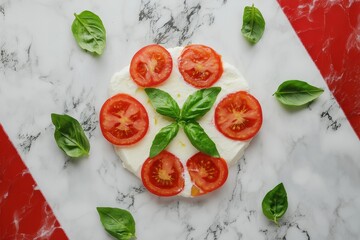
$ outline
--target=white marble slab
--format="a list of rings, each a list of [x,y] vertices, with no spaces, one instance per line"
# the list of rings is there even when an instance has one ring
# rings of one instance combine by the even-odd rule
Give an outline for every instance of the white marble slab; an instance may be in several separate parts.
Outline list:
[[[360,239],[360,143],[341,110],[329,91],[324,81],[275,0],[267,1],[206,0],[198,1],[129,1],[121,0],[85,1],[9,0],[0,2],[0,120],[44,194],[70,239],[112,239],[101,227],[95,206],[109,206],[129,209],[136,221],[138,239],[144,240],[159,239],[202,239],[206,240],[251,239],[263,240],[282,239]],[[218,191],[203,198],[193,199],[174,198],[162,199],[148,193],[137,178],[123,169],[110,144],[102,137],[98,123],[98,116],[102,103],[107,99],[107,87],[113,73],[128,65],[133,54],[141,47],[154,42],[170,47],[192,43],[200,43],[211,46],[222,55],[226,61],[238,67],[249,82],[252,94],[258,98],[263,108],[264,120],[262,129],[236,167],[232,168],[226,185]],[[49,117],[52,112],[69,114],[80,120],[91,142],[91,153],[89,158],[71,162],[57,147],[53,138],[54,128]],[[101,17],[107,30],[107,47],[102,57],[95,57],[82,51],[76,44],[70,29],[74,12],[78,13],[86,9],[93,11]],[[298,111],[288,110],[281,106],[272,95],[279,84],[288,79],[301,79],[325,89],[324,93],[317,101]],[[261,212],[261,201],[266,192],[282,181],[288,191],[289,207],[278,228],[267,220]],[[253,3],[261,10],[266,20],[266,30],[260,42],[255,47],[247,43],[240,33],[243,7]]]

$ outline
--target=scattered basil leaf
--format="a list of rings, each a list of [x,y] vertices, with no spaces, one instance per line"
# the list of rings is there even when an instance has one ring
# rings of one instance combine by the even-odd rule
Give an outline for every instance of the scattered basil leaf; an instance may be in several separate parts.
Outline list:
[[[250,42],[254,44],[258,42],[261,38],[264,32],[265,26],[265,21],[260,11],[253,5],[251,6],[247,6],[244,8],[243,19],[243,23],[241,31],[244,37]]]
[[[90,11],[86,10],[79,14],[74,13],[75,18],[72,24],[72,33],[78,44],[81,48],[90,52],[100,55],[102,54],[105,48],[106,44],[106,31],[104,26],[101,20],[97,15]]]
[[[119,240],[127,240],[135,238],[135,223],[134,219],[131,214],[127,211],[122,209],[117,208],[101,207],[97,207],[97,210],[100,217],[100,220],[106,231],[114,237]]]
[[[190,120],[197,119],[203,116],[210,110],[213,105],[215,101],[217,96],[221,90],[221,88],[219,87],[212,87],[210,88],[202,89],[197,91],[189,96],[185,102],[182,108],[181,114],[181,118],[184,120]]]
[[[274,221],[278,226],[278,219],[282,217],[285,213],[288,207],[287,194],[285,189],[283,183],[280,183],[266,194],[262,202],[262,210],[264,214],[268,219]]]
[[[56,142],[59,148],[63,150],[69,157],[75,158],[89,155],[90,145],[88,140],[79,122],[75,119],[68,115],[61,115],[53,113],[51,115],[52,122],[55,126],[55,130],[54,135]]]
[[[150,150],[150,158],[154,157],[157,155],[167,147],[168,145],[177,134],[179,130],[179,126],[178,123],[175,122],[163,128],[158,132],[153,141]]]
[[[324,90],[313,86],[303,81],[297,80],[289,80],[282,83],[274,94],[277,99],[283,104],[287,106],[301,106],[306,104],[314,100],[320,96],[324,91]]]
[[[217,149],[215,144],[205,132],[203,128],[195,121],[185,122],[184,129],[185,133],[192,144],[195,148],[204,153],[213,157],[220,157],[220,156]]]
[[[153,88],[145,88],[145,91],[149,98],[151,102],[151,103],[157,112],[162,115],[170,117],[174,119],[179,119],[180,117],[180,109],[178,105],[174,99],[166,92],[159,89]]]

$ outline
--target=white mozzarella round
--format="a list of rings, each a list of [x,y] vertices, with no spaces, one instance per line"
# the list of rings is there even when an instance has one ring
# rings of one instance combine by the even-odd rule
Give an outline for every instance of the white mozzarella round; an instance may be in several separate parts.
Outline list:
[[[141,168],[144,161],[148,158],[151,145],[154,138],[161,128],[165,127],[171,123],[171,119],[164,117],[156,112],[152,106],[143,88],[136,85],[129,73],[129,65],[112,77],[109,88],[109,95],[112,96],[121,93],[126,93],[132,96],[142,103],[148,113],[149,121],[149,128],[147,133],[144,138],[137,143],[130,146],[114,146],[116,153],[122,161],[124,167],[141,179]],[[248,92],[248,84],[240,72],[233,66],[223,61],[223,67],[224,71],[221,77],[213,86],[221,87],[221,90],[212,109],[198,121],[210,138],[214,141],[221,156],[231,166],[235,164],[242,156],[246,147],[249,145],[250,140],[246,141],[236,141],[228,138],[218,131],[214,123],[214,116],[215,108],[220,101],[228,94],[242,90]],[[181,108],[188,96],[198,90],[183,80],[178,68],[177,60],[181,53],[183,47],[168,48],[173,60],[173,69],[169,78],[163,83],[156,87],[169,93],[176,101]],[[198,151],[190,142],[181,128],[177,135],[168,146],[166,150],[172,153],[180,159],[184,167],[185,188],[179,195],[186,197],[191,197],[191,183],[189,174],[186,168],[186,161]]]

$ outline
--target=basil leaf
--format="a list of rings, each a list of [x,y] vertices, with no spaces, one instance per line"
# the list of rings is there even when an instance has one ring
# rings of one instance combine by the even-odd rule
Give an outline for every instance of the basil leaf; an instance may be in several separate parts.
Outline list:
[[[255,44],[256,43],[260,40],[263,34],[265,27],[265,21],[260,11],[253,5],[251,6],[247,6],[244,8],[243,19],[243,23],[241,31],[243,36],[250,42]]]
[[[262,210],[264,214],[268,219],[274,221],[278,226],[278,219],[282,217],[285,213],[288,207],[287,194],[285,189],[283,183],[280,183],[273,189],[266,194],[262,202]]]
[[[274,94],[277,99],[283,104],[287,106],[301,106],[306,104],[314,100],[320,96],[324,91],[324,90],[313,86],[303,81],[297,80],[289,80],[282,83]]]
[[[211,87],[213,88],[202,89],[197,91],[188,97],[184,104],[182,108],[181,117],[184,120],[190,120],[197,119],[203,116],[210,110],[213,105],[215,101],[217,96],[221,90],[221,88],[219,87]]]
[[[126,240],[135,238],[135,222],[132,216],[128,211],[121,209],[117,208],[101,207],[97,207],[97,210],[100,217],[100,220],[106,231],[114,237],[119,240]]]
[[[174,119],[179,119],[180,117],[180,109],[178,105],[174,99],[166,92],[155,88],[145,88],[146,93],[150,99],[151,103],[157,112],[162,115],[170,117]]]
[[[213,157],[220,157],[220,156],[217,149],[215,144],[209,137],[205,132],[203,128],[195,121],[185,122],[184,129],[185,133],[192,144],[195,148],[204,153]]]
[[[74,13],[75,18],[72,24],[72,33],[78,44],[81,48],[90,52],[100,55],[102,54],[105,48],[106,44],[106,31],[104,26],[100,18],[95,14],[91,12],[86,10],[79,14]]]
[[[157,155],[167,147],[168,145],[177,134],[179,130],[179,126],[178,123],[175,122],[161,129],[157,134],[154,139],[152,143],[152,145],[150,149],[150,158],[154,157]]]
[[[66,115],[61,115],[52,113],[51,116],[52,122],[55,126],[55,130],[54,135],[56,142],[59,148],[63,150],[69,157],[75,158],[89,155],[90,145],[88,140],[79,122],[75,119],[70,116]]]

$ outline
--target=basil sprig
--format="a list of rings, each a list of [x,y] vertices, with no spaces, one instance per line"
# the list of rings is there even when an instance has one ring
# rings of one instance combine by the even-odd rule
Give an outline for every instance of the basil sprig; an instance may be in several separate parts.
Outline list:
[[[175,122],[161,129],[157,134],[154,139],[152,145],[150,149],[150,153],[149,157],[151,158],[156,156],[157,155],[168,146],[168,145],[171,141],[177,134],[179,130],[179,124]]]
[[[204,130],[200,125],[200,124],[194,121],[189,121],[191,122],[187,122],[184,126],[184,131],[190,141],[194,147],[200,151],[214,157],[220,157],[220,156],[217,149],[215,144],[209,137]]]
[[[279,86],[277,90],[273,95],[283,104],[287,106],[302,106],[314,100],[320,96],[324,91],[323,89],[315,87],[303,81],[297,80],[289,80],[284,82]]]
[[[104,26],[101,20],[97,15],[90,11],[86,10],[79,14],[74,14],[75,18],[72,24],[72,31],[73,35],[79,46],[83,49],[95,54],[101,55],[105,49],[106,43],[106,31]]]
[[[215,101],[217,96],[221,90],[221,88],[219,87],[211,87],[213,88],[202,89],[197,91],[193,94],[188,97],[184,104],[182,108],[181,114],[181,118],[184,120],[190,120],[197,119],[203,116],[210,110],[213,105]]]
[[[262,210],[264,214],[268,219],[274,221],[278,226],[278,219],[282,217],[285,213],[288,207],[287,194],[285,189],[283,183],[280,183],[266,194],[262,202]]]
[[[61,115],[53,113],[51,115],[52,122],[55,126],[54,137],[59,148],[63,150],[69,157],[75,158],[89,155],[90,145],[88,140],[79,122],[75,119],[68,115]]]
[[[131,214],[127,211],[122,209],[117,208],[101,207],[97,207],[97,210],[100,217],[101,222],[106,231],[114,237],[119,240],[124,240],[135,239],[135,223],[134,219]]]
[[[149,156],[154,157],[167,147],[168,145],[177,134],[180,127],[183,127],[186,134],[193,146],[201,152],[214,157],[220,157],[215,144],[196,120],[205,115],[212,107],[221,89],[220,87],[211,87],[213,88],[202,89],[197,91],[189,96],[185,102],[181,111],[175,100],[166,92],[155,88],[145,88],[145,91],[150,99],[150,102],[158,113],[171,118],[176,121],[160,130],[153,140]]]
[[[174,119],[179,119],[180,117],[180,109],[178,105],[174,99],[166,92],[159,89],[153,88],[145,88],[145,91],[149,98],[151,102],[151,103],[157,112],[162,115],[170,117]]]
[[[261,38],[263,34],[265,27],[265,21],[261,13],[253,4],[252,6],[247,6],[244,8],[243,19],[243,23],[241,31],[243,35],[249,42],[254,44],[258,42]]]

